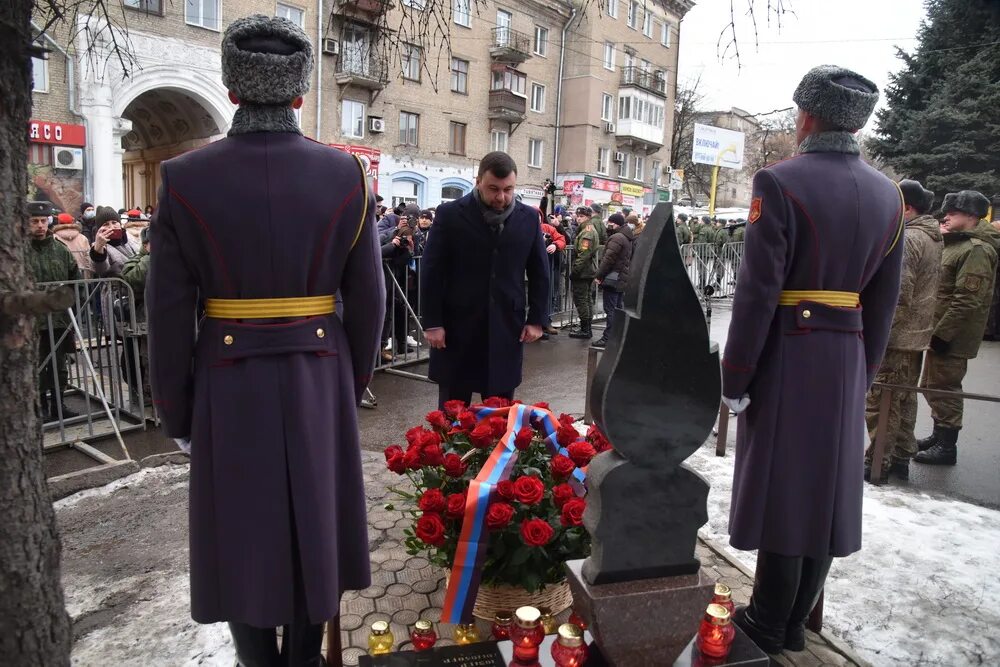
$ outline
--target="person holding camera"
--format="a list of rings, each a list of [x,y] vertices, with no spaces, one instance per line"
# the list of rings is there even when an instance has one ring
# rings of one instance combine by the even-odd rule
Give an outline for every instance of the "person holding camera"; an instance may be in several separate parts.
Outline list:
[[[407,311],[404,296],[407,286],[407,277],[408,267],[413,256],[413,236],[420,210],[415,204],[409,204],[403,209],[396,227],[387,235],[382,236],[387,239],[382,244],[381,254],[386,275],[385,279],[386,291],[386,314],[382,336],[382,359],[386,362],[391,362],[395,354],[405,354],[411,350],[407,346]],[[385,350],[391,334],[393,350]]]
[[[543,240],[548,257],[550,273],[550,294],[553,312],[558,310],[557,306],[559,299],[559,278],[561,267],[562,254],[566,247],[566,237],[552,224],[545,222],[544,211],[540,206],[540,217]],[[542,339],[547,340],[550,335],[558,335],[559,331],[550,324],[543,328],[544,333]],[[550,220],[554,220],[556,216],[549,216]]]

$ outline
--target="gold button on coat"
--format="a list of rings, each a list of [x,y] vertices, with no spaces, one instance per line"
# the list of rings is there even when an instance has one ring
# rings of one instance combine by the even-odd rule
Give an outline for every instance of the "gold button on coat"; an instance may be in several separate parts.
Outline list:
[[[223,340],[224,344],[228,346],[228,345],[232,345],[234,341],[234,339],[232,335],[226,335]]]
[[[316,330],[316,336],[321,339],[325,337],[325,333],[324,329],[320,328]]]
[[[802,311],[802,317],[806,319],[810,318],[811,316],[811,311],[807,309],[806,309]]]

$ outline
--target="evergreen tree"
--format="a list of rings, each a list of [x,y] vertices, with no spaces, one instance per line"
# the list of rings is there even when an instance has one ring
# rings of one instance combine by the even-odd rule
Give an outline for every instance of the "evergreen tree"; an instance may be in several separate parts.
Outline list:
[[[893,75],[886,91],[888,106],[877,113],[877,136],[867,145],[873,154],[903,177],[916,179],[935,192],[939,203],[945,193],[968,189],[977,190],[989,196],[1000,193],[1000,3],[995,0],[927,0],[927,16],[918,33],[919,44],[913,54],[897,51],[904,65],[901,71]]]

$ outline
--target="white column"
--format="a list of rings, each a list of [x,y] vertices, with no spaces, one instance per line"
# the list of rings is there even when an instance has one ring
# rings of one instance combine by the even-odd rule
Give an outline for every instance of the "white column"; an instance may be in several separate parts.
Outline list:
[[[91,161],[89,167],[91,171],[94,191],[93,196],[93,204],[110,206],[117,209],[127,204],[123,200],[122,160],[123,152],[121,140],[124,135],[131,131],[132,125],[130,121],[113,115],[111,97],[111,87],[87,82],[81,91],[80,110],[87,120],[89,133],[88,140],[90,147]]]

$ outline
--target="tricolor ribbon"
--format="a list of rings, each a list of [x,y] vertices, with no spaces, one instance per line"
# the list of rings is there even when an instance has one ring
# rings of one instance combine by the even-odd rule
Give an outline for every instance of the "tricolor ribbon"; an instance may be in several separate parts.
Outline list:
[[[471,408],[478,422],[490,416],[507,416],[507,429],[478,474],[470,483],[460,535],[442,610],[441,621],[448,623],[463,623],[472,621],[472,612],[477,595],[489,540],[485,524],[491,494],[498,483],[509,478],[519,451],[515,446],[516,434],[534,419],[538,420],[545,434],[544,441],[550,453],[568,455],[568,450],[558,443],[557,432],[560,424],[550,411],[534,406],[516,404],[503,408],[477,407]],[[584,494],[585,471],[577,467],[568,480],[578,495]]]

